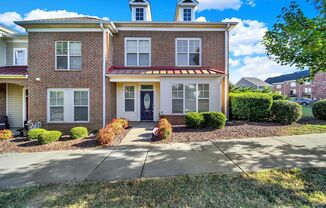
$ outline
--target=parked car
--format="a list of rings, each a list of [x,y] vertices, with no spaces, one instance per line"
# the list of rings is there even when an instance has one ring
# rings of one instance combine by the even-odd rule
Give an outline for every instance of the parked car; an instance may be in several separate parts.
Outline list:
[[[314,102],[310,99],[306,98],[291,98],[290,100],[304,106],[308,106]]]

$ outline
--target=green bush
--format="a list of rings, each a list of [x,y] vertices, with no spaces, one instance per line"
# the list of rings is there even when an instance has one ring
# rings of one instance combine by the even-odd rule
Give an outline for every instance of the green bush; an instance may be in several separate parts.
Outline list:
[[[59,140],[62,134],[60,131],[46,131],[39,135],[38,140],[39,143],[42,144],[46,144],[54,142]]]
[[[27,135],[28,139],[32,141],[33,140],[37,140],[40,134],[41,134],[47,131],[47,130],[40,128],[35,128],[37,129],[32,129],[28,131]]]
[[[204,125],[204,119],[203,115],[199,113],[191,112],[192,113],[187,113],[186,116],[186,125],[191,128],[202,128]]]
[[[272,105],[272,96],[269,95],[271,94],[261,93],[231,93],[230,96],[230,101],[231,115],[233,119],[256,121],[258,121],[267,118]]]
[[[83,127],[75,127],[71,129],[70,132],[70,137],[73,139],[79,139],[84,138],[89,136],[89,132],[88,132],[87,128]]]
[[[272,120],[285,125],[290,124],[291,124],[294,122],[296,122],[301,119],[302,115],[302,107],[298,104],[294,102],[288,101],[278,100],[280,101],[274,101],[271,110],[271,114]]]
[[[217,112],[204,112],[206,113],[202,113],[202,114],[204,118],[204,126],[207,127],[216,128],[221,129],[219,128],[224,128],[226,123],[226,117],[223,113]]]
[[[275,100],[285,100],[288,98],[286,96],[274,93],[272,95],[272,99]]]
[[[326,99],[318,101],[313,104],[312,109],[314,117],[315,117],[322,120],[326,120]]]

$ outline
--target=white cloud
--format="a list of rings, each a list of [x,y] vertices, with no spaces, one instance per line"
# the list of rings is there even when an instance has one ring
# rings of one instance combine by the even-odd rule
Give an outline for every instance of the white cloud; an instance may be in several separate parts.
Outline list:
[[[239,68],[230,73],[232,82],[235,83],[241,79],[243,77],[255,77],[264,80],[268,78],[269,77],[277,76],[281,75],[285,73],[290,73],[296,71],[296,68],[289,66],[282,66],[264,56],[256,56],[254,57],[246,56],[242,59],[243,61],[243,65]]]
[[[246,3],[248,5],[252,7],[255,7],[256,5],[255,1],[253,0],[247,0]]]
[[[232,9],[236,10],[240,9],[241,5],[242,5],[242,1],[240,0],[197,0],[199,1],[198,10],[200,11],[213,9],[214,10],[220,10],[222,11],[226,9]]]
[[[207,22],[207,21],[206,17],[202,16],[199,17],[195,20],[198,22]]]
[[[230,66],[232,67],[236,67],[240,65],[240,60],[238,59],[234,59],[230,58],[229,61]]]
[[[13,28],[21,30],[23,29],[13,23],[15,22],[14,21],[24,20],[45,19],[52,18],[56,18],[77,17],[88,16],[90,15],[79,14],[75,12],[72,12],[64,10],[57,10],[49,11],[40,9],[36,9],[31,11],[23,16],[22,16],[16,12],[12,12],[0,13],[0,23],[10,27],[15,27]],[[105,17],[102,19],[109,20],[107,19],[109,18]],[[97,17],[95,16],[90,16],[93,17]]]
[[[231,31],[230,36],[230,52],[235,56],[251,55],[258,54],[263,54],[265,53],[265,49],[261,42],[265,33],[267,30],[267,28],[265,24],[256,20],[243,20],[236,18],[232,18],[230,19],[225,19],[222,21],[227,22],[238,22],[238,25]]]

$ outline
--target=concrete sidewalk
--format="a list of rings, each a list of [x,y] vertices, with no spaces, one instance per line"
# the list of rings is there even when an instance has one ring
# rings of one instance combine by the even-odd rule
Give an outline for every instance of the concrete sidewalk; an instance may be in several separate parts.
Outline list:
[[[37,184],[43,184],[62,183],[70,181],[76,182],[87,181],[119,180],[136,178],[170,176],[190,174],[215,173],[238,173],[244,171],[254,171],[269,168],[316,167],[326,167],[326,134],[321,134],[271,138],[260,138],[202,142],[196,142],[184,144],[154,144],[150,143],[152,124],[144,124],[132,129],[120,145],[115,148],[97,150],[63,151],[57,152],[0,154],[0,188],[4,188]]]

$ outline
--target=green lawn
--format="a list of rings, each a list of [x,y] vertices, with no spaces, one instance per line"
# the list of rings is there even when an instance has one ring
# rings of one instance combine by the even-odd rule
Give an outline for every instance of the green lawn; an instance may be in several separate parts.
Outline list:
[[[56,185],[13,189],[0,192],[0,201],[1,207],[217,207],[323,207],[326,203],[326,168],[318,168],[314,169],[306,169],[276,170],[264,171],[256,173],[237,175],[216,175],[188,176],[169,178],[153,179],[130,181],[114,183],[100,182],[102,183],[91,183]]]
[[[306,119],[313,118],[314,118],[312,111],[312,110],[311,106],[305,106],[301,107],[303,108],[303,116],[302,117]]]
[[[309,134],[322,133],[326,133],[326,125],[322,125],[308,124],[303,124],[305,125],[295,126],[291,126],[286,130],[288,135],[298,135]]]

